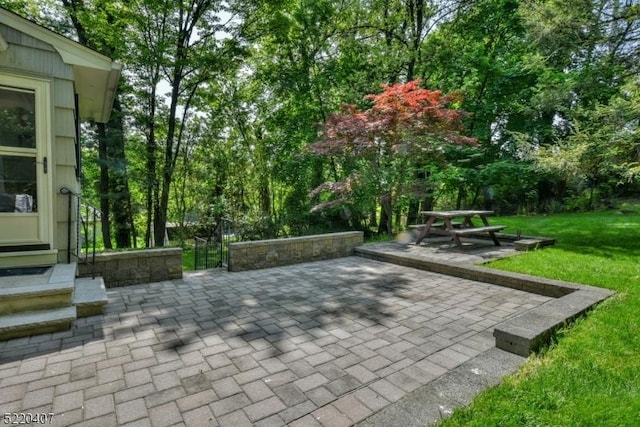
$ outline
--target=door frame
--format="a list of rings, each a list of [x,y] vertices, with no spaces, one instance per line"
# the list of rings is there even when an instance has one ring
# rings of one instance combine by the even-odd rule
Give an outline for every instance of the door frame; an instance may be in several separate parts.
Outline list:
[[[35,214],[13,213],[0,213],[0,221],[10,220],[14,217],[22,215],[37,215],[38,232],[35,239],[29,238],[22,241],[16,240],[0,241],[0,246],[41,245],[45,244],[54,250],[53,229],[55,222],[53,204],[53,183],[55,172],[55,161],[52,157],[53,153],[52,146],[52,112],[51,79],[27,75],[18,75],[14,73],[6,73],[0,69],[0,85],[11,88],[33,90],[35,95],[36,149],[36,171],[38,210]],[[11,149],[5,150],[0,151],[11,152]],[[47,171],[45,173],[45,158]]]

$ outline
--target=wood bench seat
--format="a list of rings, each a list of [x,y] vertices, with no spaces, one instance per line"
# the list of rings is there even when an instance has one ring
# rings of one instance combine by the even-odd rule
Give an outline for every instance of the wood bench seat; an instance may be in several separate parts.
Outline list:
[[[494,232],[500,231],[508,227],[507,226],[499,225],[492,226],[474,227],[469,228],[465,228],[449,230],[450,233],[453,234],[460,235],[477,233]]]

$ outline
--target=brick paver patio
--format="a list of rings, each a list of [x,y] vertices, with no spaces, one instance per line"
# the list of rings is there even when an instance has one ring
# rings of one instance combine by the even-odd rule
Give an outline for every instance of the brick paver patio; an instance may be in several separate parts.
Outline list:
[[[111,289],[107,314],[78,320],[71,331],[0,342],[0,408],[2,413],[54,413],[52,425],[121,426],[190,426],[297,425],[348,426],[361,421],[493,346],[492,328],[500,321],[549,301],[548,297],[356,257],[239,273],[217,272],[188,273],[183,280]]]

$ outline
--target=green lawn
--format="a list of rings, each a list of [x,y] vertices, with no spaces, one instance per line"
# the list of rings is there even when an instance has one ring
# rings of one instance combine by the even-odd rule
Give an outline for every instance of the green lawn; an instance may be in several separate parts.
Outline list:
[[[625,211],[528,217],[512,217],[496,218],[494,222],[510,226],[505,232],[521,230],[523,235],[537,235],[557,238],[556,246],[491,263],[489,267],[593,285],[615,290],[619,293],[599,306],[586,317],[580,319],[567,329],[561,331],[549,348],[529,359],[518,373],[505,379],[502,384],[479,395],[470,406],[456,411],[453,416],[443,422],[445,426],[640,426],[640,213],[640,206]]]
[[[194,246],[186,246],[184,247],[183,248],[183,270],[186,271],[191,271],[195,270],[195,251],[193,247]]]

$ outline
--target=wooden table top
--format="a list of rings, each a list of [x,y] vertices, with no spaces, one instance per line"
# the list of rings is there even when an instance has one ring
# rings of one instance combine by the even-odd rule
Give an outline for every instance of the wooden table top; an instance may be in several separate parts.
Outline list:
[[[423,215],[425,215],[442,218],[467,217],[492,215],[495,211],[481,210],[453,210],[449,211],[425,211],[419,212]]]

